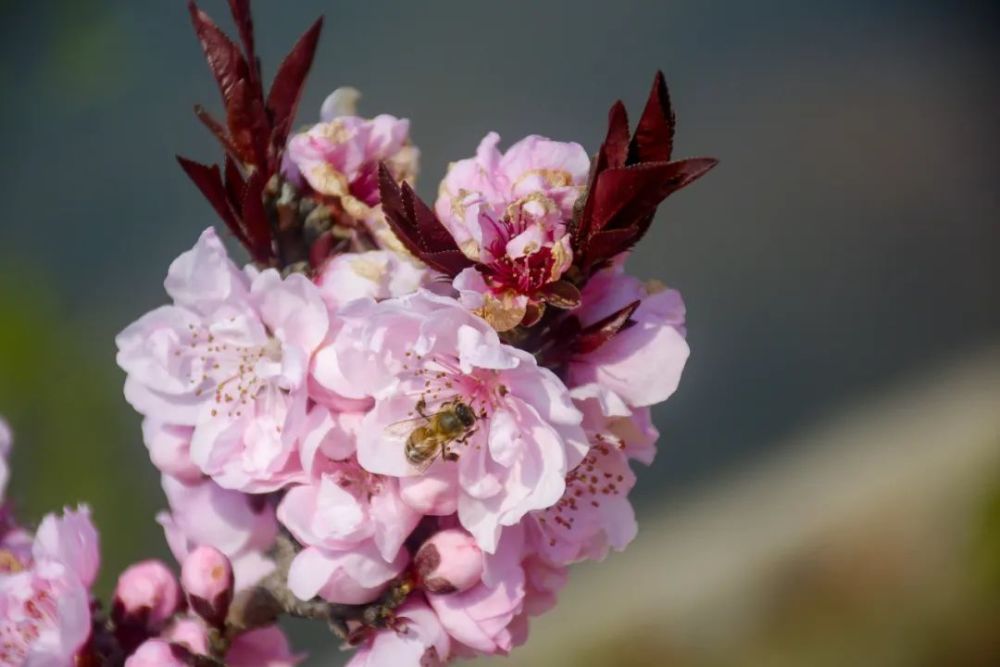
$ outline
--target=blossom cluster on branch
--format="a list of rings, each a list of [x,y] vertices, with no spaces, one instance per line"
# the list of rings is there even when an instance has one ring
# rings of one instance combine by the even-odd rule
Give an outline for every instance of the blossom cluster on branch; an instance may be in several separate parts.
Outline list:
[[[96,570],[96,534],[84,509],[45,519],[34,538],[11,523],[0,550],[8,575],[1,580],[4,651],[57,657],[24,664],[231,665],[292,665],[296,659],[274,623],[284,615],[326,622],[358,666],[443,664],[455,658],[506,653],[526,640],[529,618],[551,609],[573,563],[599,559],[630,544],[638,528],[628,496],[636,481],[630,462],[651,463],[658,438],[649,410],[675,393],[687,356],[684,304],[677,291],[632,277],[625,269],[627,254],[649,229],[659,202],[714,167],[712,158],[672,161],[674,118],[663,77],[658,73],[634,133],[620,102],[612,106],[607,135],[593,159],[580,144],[531,135],[501,150],[499,135],[489,132],[471,157],[452,163],[431,207],[412,190],[419,158],[407,121],[386,114],[367,119],[356,114],[357,91],[339,88],[324,102],[319,122],[292,134],[291,123],[319,36],[319,21],[296,45],[265,94],[247,1],[229,0],[242,46],[232,41],[192,2],[192,20],[223,98],[225,121],[195,109],[226,152],[222,167],[179,160],[251,261],[240,267],[212,227],[170,265],[164,285],[169,301],[125,327],[116,340],[127,400],[142,417],[142,439],[160,473],[169,509],[157,518],[181,567],[180,584],[161,562],[141,562],[122,573],[112,607],[98,614],[87,594]]]

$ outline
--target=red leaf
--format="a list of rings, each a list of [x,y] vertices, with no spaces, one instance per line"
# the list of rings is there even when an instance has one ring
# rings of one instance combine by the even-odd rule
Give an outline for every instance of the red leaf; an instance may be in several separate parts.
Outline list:
[[[198,188],[230,230],[243,245],[248,245],[248,241],[234,212],[229,201],[226,188],[223,183],[218,165],[207,166],[177,155],[178,162],[183,170]]]
[[[633,164],[649,162],[667,162],[671,157],[675,124],[675,118],[671,105],[669,94],[662,71],[658,71],[656,75],[644,110],[628,148],[628,163]]]
[[[578,354],[586,354],[599,348],[621,331],[630,326],[630,318],[640,304],[640,300],[636,300],[621,309],[602,319],[582,329],[580,333],[574,342],[574,351]]]
[[[241,207],[241,204],[246,185],[242,174],[239,170],[234,160],[227,156],[224,167],[225,185],[229,201]]]
[[[400,189],[385,164],[380,164],[379,171],[380,196],[384,212],[388,223],[402,244],[415,256],[432,268],[452,277],[474,263],[461,252],[450,233],[437,219],[431,210],[413,191],[405,182]]]
[[[600,150],[601,162],[601,168],[625,166],[626,155],[629,139],[629,132],[627,112],[623,103],[619,100],[612,107],[609,112],[608,131]]]
[[[269,93],[266,106],[270,113],[273,130],[271,139],[272,145],[283,147],[291,128],[299,101],[304,83],[313,61],[324,19],[320,17],[301,37],[283,61],[276,74]]]
[[[541,303],[529,302],[526,307],[524,316],[520,324],[521,327],[531,327],[538,323],[545,314],[545,303]]]
[[[271,239],[271,233],[263,203],[263,191],[266,183],[265,178],[260,171],[253,171],[247,180],[241,204],[244,225],[248,240],[247,247],[256,261],[266,264],[272,256]]]
[[[239,151],[230,137],[227,129],[217,120],[201,105],[195,105],[194,110],[196,116],[217,139],[223,147],[227,154],[232,156],[237,159],[242,159]]]
[[[629,136],[627,113],[623,103],[619,99],[611,108],[609,112],[607,135],[599,150],[590,174],[587,190],[588,194],[581,213],[571,226],[573,250],[580,253],[585,249],[588,238],[595,232],[592,228],[595,200],[593,196],[595,182],[603,171],[610,167],[624,167]]]
[[[644,222],[634,227],[602,231],[594,235],[589,241],[586,255],[580,260],[580,265],[587,269],[595,268],[604,261],[630,249],[638,242],[648,229],[654,215],[650,214]]]
[[[270,132],[267,117],[261,101],[254,93],[251,83],[245,79],[238,82],[233,88],[230,102],[227,106],[227,122],[232,140],[243,162],[271,175],[267,162],[267,149]]]
[[[259,82],[259,69],[255,52],[254,33],[250,4],[250,0],[229,0],[230,11],[238,30],[250,70],[250,74],[255,82]]]
[[[567,310],[572,309],[579,305],[581,298],[580,290],[570,282],[563,280],[553,282],[548,283],[539,290],[539,296],[547,303],[557,308]]]
[[[325,260],[328,258],[336,242],[335,236],[328,230],[318,237],[312,244],[309,249],[309,263],[314,268],[320,268]]]
[[[617,169],[608,169],[599,176],[594,191],[590,196],[594,199],[593,218],[590,222],[591,234],[606,228],[623,228],[654,212],[659,203],[670,194],[684,187],[706,173],[717,164],[717,160],[709,158],[697,158],[669,163],[645,163]]]
[[[248,65],[239,49],[203,11],[191,0],[188,5],[195,30],[204,52],[210,68],[218,84],[224,102],[228,109],[233,89],[239,81],[245,80],[249,74]]]

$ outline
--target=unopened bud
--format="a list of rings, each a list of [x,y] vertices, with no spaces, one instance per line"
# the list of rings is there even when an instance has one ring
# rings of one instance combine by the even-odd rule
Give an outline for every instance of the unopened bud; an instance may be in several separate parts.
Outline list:
[[[113,612],[117,623],[125,622],[135,624],[140,624],[153,631],[159,630],[176,611],[181,599],[179,586],[173,574],[165,564],[157,560],[147,560],[130,566],[120,575],[115,590]]]
[[[222,625],[233,597],[234,579],[230,561],[221,551],[209,546],[199,546],[187,555],[182,566],[181,583],[187,595],[192,609],[210,624],[218,627]]]
[[[425,542],[417,552],[414,562],[417,574],[422,587],[430,593],[443,594],[466,591],[481,580],[483,569],[483,555],[474,538],[467,532],[457,529],[449,529],[437,533]]]
[[[150,639],[142,644],[124,663],[124,667],[186,667],[191,664],[192,654],[182,646],[169,643],[161,639]]]
[[[177,619],[167,630],[162,633],[161,637],[169,642],[184,646],[195,655],[204,655],[209,653],[209,641],[207,629],[202,621],[194,616]]]

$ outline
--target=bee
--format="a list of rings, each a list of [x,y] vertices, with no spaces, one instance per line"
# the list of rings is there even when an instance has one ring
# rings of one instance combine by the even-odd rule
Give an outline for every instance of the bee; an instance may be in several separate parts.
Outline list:
[[[448,448],[450,443],[464,443],[475,431],[477,416],[471,405],[457,399],[444,403],[439,410],[431,414],[427,413],[425,399],[420,399],[416,406],[417,417],[392,424],[387,428],[393,435],[406,435],[405,452],[406,460],[423,471],[440,455],[446,460],[453,461],[458,459],[458,454]]]

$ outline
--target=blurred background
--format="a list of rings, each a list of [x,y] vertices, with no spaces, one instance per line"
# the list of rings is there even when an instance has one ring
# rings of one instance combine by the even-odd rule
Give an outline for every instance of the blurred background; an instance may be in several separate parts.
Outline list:
[[[636,117],[657,67],[665,70],[678,117],[678,156],[718,156],[722,165],[701,182],[669,199],[631,261],[632,272],[677,286],[687,298],[692,355],[679,393],[655,413],[663,438],[656,464],[641,473],[636,499],[642,531],[629,551],[575,571],[560,608],[535,624],[530,643],[508,662],[520,665],[1000,665],[1000,160],[999,13],[992,3],[908,1],[770,2],[615,0],[402,3],[320,0],[257,2],[258,48],[269,73],[296,37],[321,12],[328,21],[298,121],[312,122],[325,95],[340,84],[362,89],[361,113],[407,116],[423,156],[419,192],[432,199],[448,161],[471,155],[483,134],[495,128],[508,144],[530,132],[598,148],[610,104],[621,97]],[[12,497],[30,520],[66,503],[91,502],[104,540],[103,592],[129,560],[167,552],[153,515],[165,501],[140,439],[139,420],[122,399],[112,337],[126,324],[166,299],[161,286],[169,262],[215,219],[175,164],[174,153],[214,161],[217,148],[190,112],[195,101],[218,108],[217,95],[180,1],[139,3],[125,0],[0,1],[0,409],[16,431]],[[293,632],[315,652],[310,664],[337,664],[323,635],[298,626]],[[203,6],[225,25],[224,1],[204,0]]]

